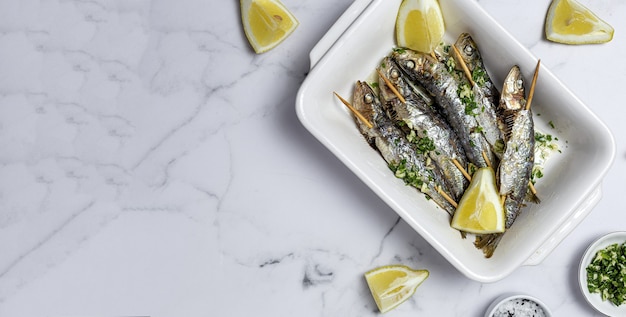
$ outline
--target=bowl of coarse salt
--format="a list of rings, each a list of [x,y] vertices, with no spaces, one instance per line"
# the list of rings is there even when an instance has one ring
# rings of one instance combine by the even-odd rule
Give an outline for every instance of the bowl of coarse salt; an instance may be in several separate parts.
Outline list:
[[[487,317],[551,317],[553,316],[548,307],[538,299],[529,295],[514,293],[507,293],[496,298],[488,308],[484,316]]]

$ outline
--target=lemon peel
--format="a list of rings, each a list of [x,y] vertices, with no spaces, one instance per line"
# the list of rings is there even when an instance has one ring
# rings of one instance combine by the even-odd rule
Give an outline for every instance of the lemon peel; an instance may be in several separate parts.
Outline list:
[[[243,26],[245,34],[249,42],[257,54],[263,53],[268,51],[275,47],[287,38],[298,27],[299,23],[293,14],[278,0],[240,0],[241,13]]]
[[[456,229],[466,232],[479,234],[500,233],[505,231],[505,212],[496,186],[495,173],[491,167],[485,167],[477,170],[472,176],[470,184],[466,190],[459,203],[451,222],[451,226]]]
[[[395,308],[412,296],[420,285],[429,277],[429,270],[415,270],[403,265],[396,264],[378,267],[365,273],[365,277],[370,290],[380,312],[385,313]]]
[[[545,29],[546,38],[550,41],[567,44],[592,44],[605,43],[611,41],[613,37],[614,31],[613,27],[601,19],[593,12],[575,0],[553,0],[549,8],[548,13],[546,18]]]
[[[398,46],[408,48],[425,53],[430,53],[437,46],[441,43],[445,32],[445,25],[441,9],[437,0],[403,0],[399,8],[396,20],[396,41]]]

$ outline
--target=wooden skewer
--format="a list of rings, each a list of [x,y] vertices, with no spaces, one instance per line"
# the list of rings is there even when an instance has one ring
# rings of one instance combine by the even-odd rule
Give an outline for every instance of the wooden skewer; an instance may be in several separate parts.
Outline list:
[[[471,181],[471,177],[462,166],[456,159],[453,159],[453,162],[457,167],[469,181]],[[490,166],[491,167],[490,161],[489,160],[486,156],[485,152],[482,152],[483,156],[485,159],[489,167]],[[501,203],[503,205],[506,198],[506,195],[503,195],[500,197]]]
[[[470,71],[462,57],[456,46],[452,45],[453,50],[455,53],[456,58],[457,56],[457,60],[461,66],[472,87],[475,86],[475,82],[474,82]]]
[[[531,84],[529,92],[529,94],[525,109],[528,110],[529,110],[531,105],[534,94],[535,87],[537,79],[540,66],[540,58],[537,63],[536,67]]]
[[[463,166],[457,161],[459,160],[453,159],[452,161],[455,166],[459,169],[468,181],[471,181],[471,177],[467,172]]]
[[[333,92],[341,101],[345,105],[353,112],[355,116],[357,116],[359,120],[361,120],[369,129],[373,128],[373,125],[356,109],[347,101],[335,92]]]
[[[437,186],[437,192],[441,195],[455,208],[459,207],[458,206],[458,205],[447,193],[442,190],[440,186]]]
[[[533,181],[529,181],[529,188],[531,192],[533,195],[537,195],[537,191],[532,182]]]
[[[536,67],[531,84],[530,90],[529,91],[529,95],[525,109],[528,110],[530,109],[532,101],[534,96],[534,92],[537,80],[538,74],[540,67],[540,58],[537,63]],[[529,188],[533,195],[537,195],[537,191],[531,181],[529,181]]]
[[[532,102],[533,97],[541,61],[539,59],[534,73],[529,92],[529,96],[526,105],[526,110],[529,110]],[[475,83],[472,78],[471,73],[468,68],[465,62],[462,58],[457,48],[453,44],[452,46],[458,61],[466,76],[472,85],[474,87]],[[487,156],[485,152],[482,152],[482,155],[486,162],[489,167],[491,167],[491,163]],[[537,192],[532,182],[529,182],[529,188],[535,196]],[[501,196],[502,204],[507,196]],[[462,168],[460,168],[464,175],[466,174],[465,170]],[[469,177],[468,180],[472,180]],[[456,161],[455,166],[457,162]],[[456,166],[459,167],[459,165]]]
[[[485,152],[484,151],[481,153],[488,167],[492,167],[491,163]]]
[[[395,87],[386,77],[378,68],[377,71],[380,77],[384,80],[386,84],[395,95],[399,98],[402,103],[406,103],[406,101],[405,99],[399,92]]]

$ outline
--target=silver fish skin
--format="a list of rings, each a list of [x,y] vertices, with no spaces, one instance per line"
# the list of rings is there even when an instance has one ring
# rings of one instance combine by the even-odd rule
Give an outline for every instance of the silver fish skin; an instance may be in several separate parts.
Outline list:
[[[478,46],[469,33],[461,33],[454,45],[458,50],[460,56],[467,66],[472,75],[472,79],[475,84],[472,88],[477,105],[476,112],[476,119],[478,123],[482,128],[482,132],[491,146],[492,150],[497,157],[501,158],[504,148],[503,134],[497,123],[497,108],[499,103],[500,95],[499,91],[493,83],[484,65]]]
[[[526,103],[523,78],[518,66],[514,66],[510,71],[505,80],[499,110],[501,114],[502,122],[506,129],[505,138],[505,151],[499,166],[500,194],[505,195],[506,227],[509,228],[513,223],[519,214],[527,192],[534,162],[534,126],[531,109],[526,110]]]
[[[483,152],[490,162],[496,162],[496,158],[493,153],[489,144],[483,134],[475,117],[459,95],[461,83],[467,79],[460,77],[449,71],[446,66],[429,55],[407,49],[395,49],[391,55],[394,60],[412,80],[417,81],[433,95],[440,110],[460,140],[469,162],[479,167],[485,167],[489,165],[483,156]]]
[[[461,33],[454,45],[458,50],[463,60],[472,74],[473,80],[486,91],[484,96],[490,98],[494,112],[499,104],[500,93],[492,81],[486,69],[480,52],[478,46],[469,33]]]
[[[526,109],[526,103],[524,81],[518,66],[513,66],[505,79],[498,107],[498,115],[499,123],[502,127],[505,144],[505,150],[500,161],[497,174],[500,195],[506,196],[504,203],[504,209],[506,217],[505,228],[510,228],[519,214],[528,190],[528,184],[534,161],[534,152],[535,140],[534,125],[531,111]],[[503,233],[477,236],[474,245],[483,251],[486,257],[491,257],[502,238]]]
[[[390,57],[385,57],[378,69],[392,84],[404,98],[406,102],[402,102],[388,86],[383,78],[379,77],[380,98],[386,111],[392,120],[401,122],[403,127],[410,129],[409,140],[418,144],[418,151],[424,151],[432,160],[439,169],[443,175],[447,191],[455,201],[459,201],[469,183],[462,173],[452,161],[457,160],[462,166],[466,166],[467,162],[466,157],[459,139],[445,120],[435,109],[428,105],[428,101],[423,99],[420,94],[416,93],[408,78],[404,75],[399,67]]]
[[[438,205],[451,215],[455,212],[455,208],[437,191],[444,183],[442,175],[436,167],[428,164],[426,156],[417,152],[413,144],[408,141],[404,132],[394,124],[384,111],[381,103],[371,87],[366,82],[358,81],[355,86],[353,98],[353,107],[363,115],[373,125],[372,129],[357,119],[357,124],[361,132],[368,141],[381,155],[398,178],[402,178],[407,184],[415,187],[429,197]]]
[[[505,228],[510,228],[520,213],[528,190],[528,186],[534,162],[534,125],[531,110],[526,110],[526,104],[524,82],[519,67],[514,65],[505,79],[498,108],[499,116],[499,123],[504,130],[505,150],[499,164],[497,176],[500,184],[499,193],[506,196],[504,203],[505,215]],[[486,256],[491,258],[504,233],[481,235],[476,237],[475,246],[481,249]]]

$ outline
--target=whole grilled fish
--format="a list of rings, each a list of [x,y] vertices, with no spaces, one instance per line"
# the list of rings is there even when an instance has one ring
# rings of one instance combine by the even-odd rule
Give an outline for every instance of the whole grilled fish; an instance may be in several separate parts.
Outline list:
[[[523,79],[519,67],[514,65],[505,80],[500,105],[502,123],[505,127],[505,151],[499,166],[500,194],[506,195],[505,206],[507,222],[505,227],[509,228],[518,216],[527,192],[532,170],[534,163],[534,126],[531,109],[526,109],[526,103]]]
[[[358,128],[369,144],[379,152],[397,177],[403,179],[406,184],[413,186],[431,198],[437,204],[451,215],[456,210],[438,191],[440,187],[444,183],[443,178],[438,169],[431,165],[427,164],[427,156],[416,151],[415,146],[407,140],[405,133],[393,123],[384,111],[379,99],[375,94],[373,90],[367,83],[358,81],[355,86],[353,98],[353,106],[374,126],[371,128],[356,118]]]
[[[387,85],[383,78],[379,77],[380,96],[384,108],[392,120],[396,121],[409,130],[408,139],[416,144],[418,150],[428,155],[443,174],[445,184],[451,197],[456,201],[460,200],[468,183],[462,172],[458,168],[453,161],[457,160],[462,166],[466,166],[466,157],[458,138],[444,118],[422,98],[421,94],[414,90],[414,85],[409,84],[409,80],[397,65],[390,57],[385,57],[378,69],[392,84],[404,98],[406,102],[402,102],[399,98]]]
[[[462,58],[472,75],[472,79],[475,84],[472,88],[477,105],[476,112],[476,119],[481,128],[486,139],[491,146],[492,150],[497,157],[501,158],[504,148],[503,134],[497,123],[497,108],[499,103],[500,95],[499,91],[493,83],[485,67],[479,50],[477,45],[468,33],[462,33],[458,38],[454,45],[458,49],[460,57]]]
[[[485,167],[489,165],[483,156],[483,152],[490,162],[497,162],[491,147],[482,133],[473,111],[476,107],[475,101],[462,90],[462,83],[468,81],[463,77],[458,76],[453,72],[449,71],[445,65],[429,55],[407,49],[399,49],[393,51],[391,56],[407,75],[413,80],[418,82],[433,95],[440,110],[451,126],[461,142],[469,162],[479,167]]]
[[[518,66],[514,66],[505,79],[499,105],[499,115],[500,123],[504,128],[505,150],[499,165],[498,171],[499,185],[500,183],[499,194],[505,196],[504,206],[506,218],[505,228],[509,229],[518,216],[524,203],[534,162],[534,125],[531,110],[526,108],[524,81]],[[503,234],[494,234],[477,237],[475,245],[483,250],[487,257],[492,255]]]

